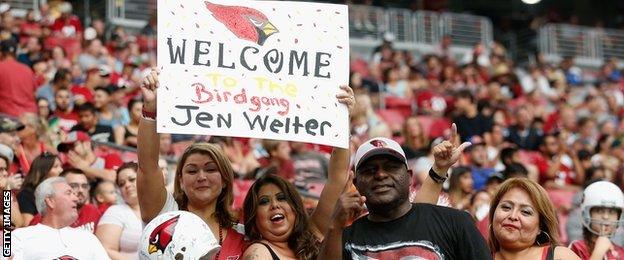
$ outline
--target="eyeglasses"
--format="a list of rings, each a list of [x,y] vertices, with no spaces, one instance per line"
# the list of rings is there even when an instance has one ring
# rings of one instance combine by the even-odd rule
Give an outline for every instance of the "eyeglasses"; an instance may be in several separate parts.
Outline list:
[[[86,183],[81,183],[83,184],[77,183],[69,183],[69,186],[73,189],[77,189],[81,188],[87,190],[90,188],[90,184]]]
[[[8,169],[7,167],[0,167],[0,172],[4,172],[9,170]]]

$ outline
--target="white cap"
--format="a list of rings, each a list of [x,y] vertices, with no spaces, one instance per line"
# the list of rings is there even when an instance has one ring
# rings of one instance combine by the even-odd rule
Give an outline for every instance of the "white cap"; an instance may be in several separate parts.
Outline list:
[[[354,164],[356,171],[360,164],[371,157],[377,155],[389,155],[393,156],[403,162],[407,166],[407,160],[405,156],[404,152],[400,145],[395,141],[387,138],[381,137],[377,137],[369,140],[360,145],[355,155]]]
[[[0,3],[0,14],[5,12],[9,10],[10,9],[10,5],[7,3]]]
[[[89,27],[84,30],[84,39],[87,40],[92,40],[96,38],[97,37],[97,33],[95,29],[93,27]]]
[[[383,36],[383,39],[388,42],[393,42],[395,39],[395,35],[391,32],[385,32]]]

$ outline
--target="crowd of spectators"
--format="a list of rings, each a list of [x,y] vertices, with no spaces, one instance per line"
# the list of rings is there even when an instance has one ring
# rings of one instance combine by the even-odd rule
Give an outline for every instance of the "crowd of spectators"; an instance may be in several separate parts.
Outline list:
[[[538,53],[533,64],[519,66],[510,59],[503,45],[495,42],[488,46],[478,42],[470,53],[460,56],[451,54],[452,37],[444,37],[434,52],[418,57],[409,52],[397,49],[387,40],[371,53],[352,53],[349,84],[356,94],[356,108],[351,117],[351,154],[364,141],[373,137],[391,138],[402,144],[410,168],[415,170],[411,185],[412,194],[419,189],[433,163],[432,147],[449,137],[451,123],[456,123],[461,140],[473,143],[452,169],[439,204],[470,212],[483,235],[487,237],[487,214],[491,200],[502,181],[512,177],[525,177],[542,185],[556,208],[559,221],[560,242],[571,241],[580,237],[580,193],[587,184],[599,179],[609,181],[623,188],[624,136],[624,79],[616,59],[609,59],[597,70],[576,67],[573,57],[567,57],[558,63],[548,63]],[[137,134],[142,104],[139,82],[155,64],[156,20],[152,19],[138,34],[127,33],[123,27],[110,28],[103,20],[96,19],[86,26],[74,15],[68,2],[45,7],[38,12],[30,11],[23,17],[15,17],[6,3],[0,6],[0,114],[0,159],[6,163],[0,184],[14,192],[19,208],[15,210],[13,223],[17,228],[37,223],[38,215],[34,194],[38,184],[51,177],[63,176],[79,198],[80,217],[72,226],[95,232],[95,227],[101,224],[103,232],[117,229],[119,215],[132,215],[136,198],[123,189],[130,180],[136,178],[136,167],[123,164],[136,161]],[[319,194],[327,177],[330,147],[301,143],[261,139],[160,134],[161,167],[170,193],[173,189],[173,163],[190,143],[207,141],[218,144],[230,160],[236,176],[234,207],[240,209],[242,200],[253,180],[273,172],[294,183],[299,190],[313,196]],[[118,245],[104,239],[103,244],[109,254],[122,254],[127,245]],[[314,200],[305,200],[306,207],[314,207]],[[135,242],[132,237],[122,237],[121,241]],[[136,229],[138,218],[129,225]]]

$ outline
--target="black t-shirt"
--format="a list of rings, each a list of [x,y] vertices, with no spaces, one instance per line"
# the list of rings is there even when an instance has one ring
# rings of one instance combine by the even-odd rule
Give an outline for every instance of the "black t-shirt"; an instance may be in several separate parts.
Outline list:
[[[517,145],[520,149],[531,150],[538,150],[543,137],[543,133],[539,130],[534,128],[530,128],[525,130],[520,130],[518,126],[515,125],[510,127],[509,126],[507,140]]]
[[[458,134],[460,135],[462,142],[469,141],[472,136],[477,135],[482,137],[485,132],[491,131],[493,123],[491,118],[479,114],[473,118],[469,118],[464,115],[457,117],[453,120],[457,126]]]
[[[30,214],[35,215],[38,213],[35,202],[35,197],[34,190],[27,188],[24,189],[18,193],[17,198],[18,203],[21,213],[26,213]]]
[[[412,204],[410,211],[403,216],[395,220],[387,222],[373,222],[364,217],[357,220],[343,232],[343,259],[434,259],[492,259],[484,239],[477,229],[468,213],[445,207],[427,204]]]
[[[71,131],[82,131],[87,133],[91,138],[91,140],[99,142],[109,142],[114,143],[115,141],[113,131],[111,127],[109,126],[97,124],[94,131],[92,132],[87,131],[82,125],[76,125],[72,127]]]

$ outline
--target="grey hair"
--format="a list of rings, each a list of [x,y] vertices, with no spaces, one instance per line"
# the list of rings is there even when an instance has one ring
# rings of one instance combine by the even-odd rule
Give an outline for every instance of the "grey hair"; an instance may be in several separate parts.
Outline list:
[[[45,199],[54,196],[56,192],[53,186],[58,183],[68,183],[64,177],[50,177],[45,180],[38,185],[35,191],[35,202],[37,210],[39,214],[44,215],[47,209],[47,205],[46,204]]]

